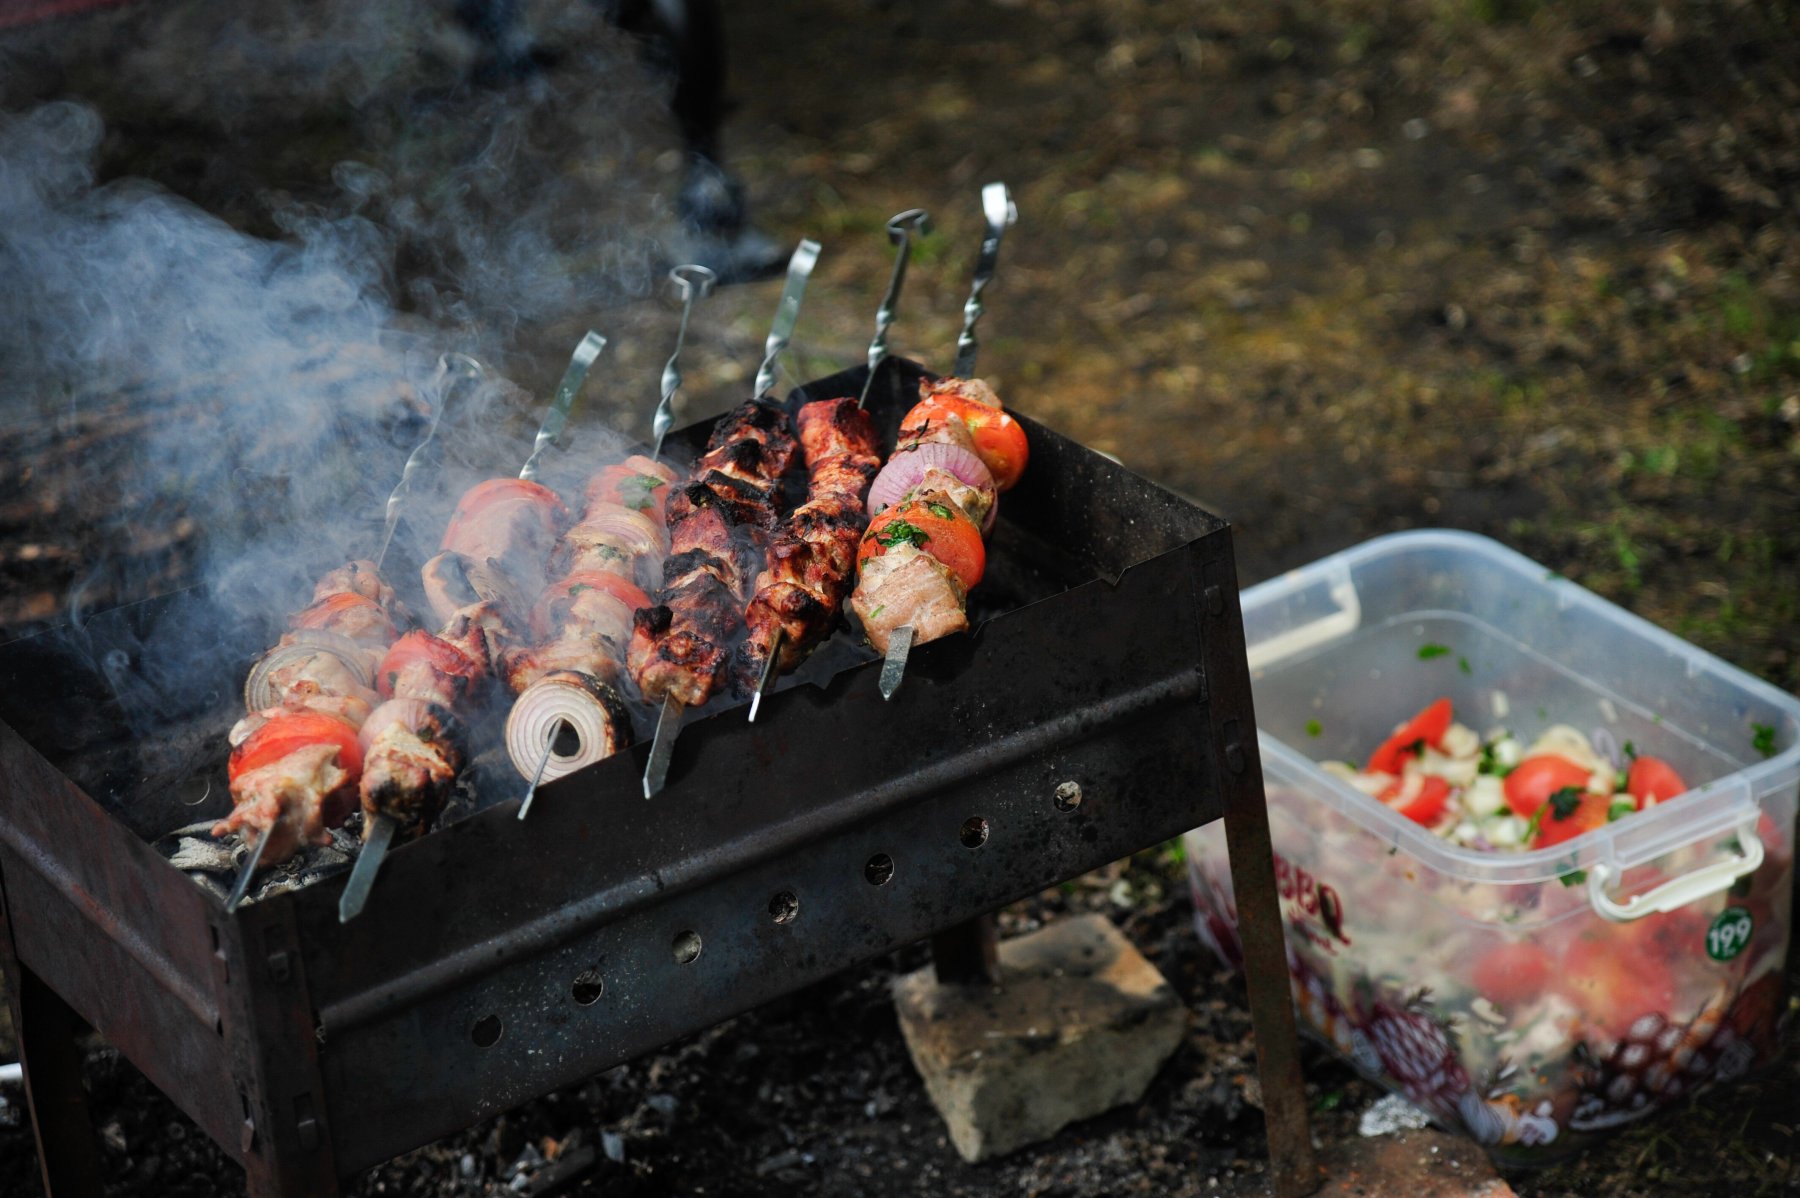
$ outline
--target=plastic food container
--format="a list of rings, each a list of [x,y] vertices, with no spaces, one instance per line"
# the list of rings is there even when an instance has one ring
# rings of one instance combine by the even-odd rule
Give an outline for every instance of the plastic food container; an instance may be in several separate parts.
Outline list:
[[[1511,1162],[1546,1160],[1773,1056],[1783,1009],[1800,745],[1800,702],[1482,536],[1433,530],[1382,537],[1246,591],[1242,603],[1290,965],[1300,1022],[1365,1073]],[[1318,760],[1362,760],[1397,724],[1440,696],[1452,698],[1458,720],[1483,734],[1502,726],[1528,741],[1550,724],[1574,724],[1600,746],[1635,746],[1672,764],[1692,790],[1553,848],[1503,853],[1456,847],[1318,768]],[[1200,935],[1229,963],[1240,961],[1224,839],[1217,823],[1187,836]]]

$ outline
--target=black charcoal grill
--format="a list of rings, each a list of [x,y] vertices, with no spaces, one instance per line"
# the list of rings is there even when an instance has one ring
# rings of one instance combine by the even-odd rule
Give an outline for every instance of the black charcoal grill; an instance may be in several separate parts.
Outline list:
[[[340,926],[337,879],[247,905],[233,917],[146,842],[205,809],[180,806],[190,787],[155,781],[158,738],[222,734],[238,713],[236,669],[264,630],[239,628],[191,591],[91,619],[73,652],[66,638],[35,638],[0,648],[0,889],[0,963],[9,973],[46,1181],[56,1198],[99,1193],[70,1012],[93,1026],[245,1167],[252,1196],[332,1195],[355,1172],[910,942],[936,934],[945,955],[980,941],[955,930],[1009,902],[1224,817],[1233,853],[1272,1154],[1280,1193],[1303,1193],[1314,1181],[1295,1047],[1229,528],[1219,519],[1028,419],[1033,464],[1001,506],[976,632],[915,648],[905,684],[890,704],[877,695],[875,661],[785,679],[753,726],[739,708],[698,720],[680,736],[664,793],[641,799],[645,744],[543,788],[529,822],[505,802],[394,851],[361,918]],[[203,710],[168,710],[163,728],[127,727],[111,695],[153,666],[132,656],[161,621],[219,620],[218,679]],[[890,432],[916,392],[918,367],[890,360],[869,401]],[[807,397],[857,393],[861,369],[801,389]],[[705,424],[673,435],[677,454],[704,441]]]

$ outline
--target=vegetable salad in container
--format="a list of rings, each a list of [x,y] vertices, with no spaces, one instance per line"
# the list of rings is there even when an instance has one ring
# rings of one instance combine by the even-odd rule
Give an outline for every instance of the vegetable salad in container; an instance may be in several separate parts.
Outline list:
[[[1782,1017],[1800,748],[1800,702],[1481,537],[1444,531],[1385,536],[1244,592],[1243,603],[1263,770],[1294,991],[1302,1024],[1369,1076],[1509,1161],[1547,1160],[1710,1085],[1731,1081],[1773,1054]],[[1241,961],[1224,836],[1216,823],[1187,836],[1200,934],[1227,962]]]

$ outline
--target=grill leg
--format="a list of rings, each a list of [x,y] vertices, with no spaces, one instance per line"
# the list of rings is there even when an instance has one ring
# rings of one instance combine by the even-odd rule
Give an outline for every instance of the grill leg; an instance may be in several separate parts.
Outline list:
[[[997,924],[993,914],[986,914],[952,927],[931,937],[931,947],[937,980],[945,985],[997,985],[1000,981],[997,957]]]
[[[52,1198],[99,1198],[103,1194],[98,1141],[89,1115],[82,1080],[82,1054],[77,1042],[78,1020],[62,998],[17,959],[9,924],[0,918],[0,969],[8,996],[45,1191]]]

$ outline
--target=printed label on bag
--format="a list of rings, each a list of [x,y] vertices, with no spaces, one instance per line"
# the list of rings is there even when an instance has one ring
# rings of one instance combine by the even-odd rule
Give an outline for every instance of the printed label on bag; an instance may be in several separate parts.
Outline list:
[[[1754,919],[1747,908],[1732,906],[1725,909],[1714,919],[1706,935],[1706,949],[1709,956],[1716,961],[1729,961],[1743,951],[1750,941],[1754,930]]]

